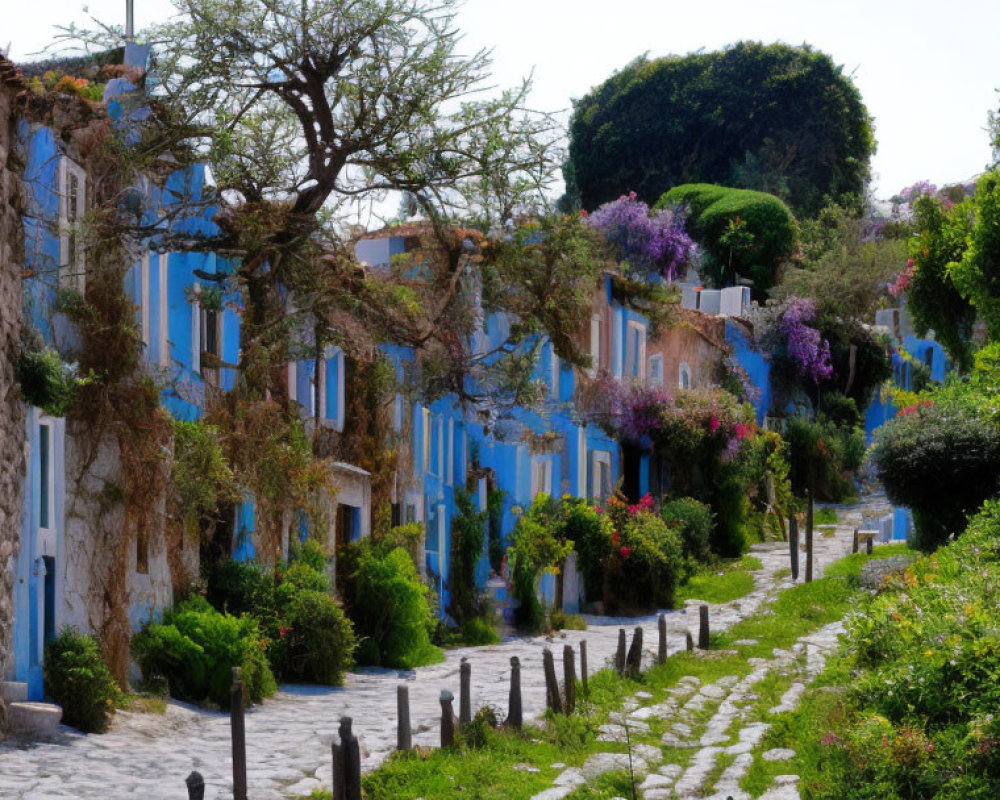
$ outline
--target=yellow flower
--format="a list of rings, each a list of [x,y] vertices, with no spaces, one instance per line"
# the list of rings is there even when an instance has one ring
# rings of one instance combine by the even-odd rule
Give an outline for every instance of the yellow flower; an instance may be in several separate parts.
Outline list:
[[[929,649],[924,652],[924,656],[927,657],[931,657],[935,654],[935,650]]]

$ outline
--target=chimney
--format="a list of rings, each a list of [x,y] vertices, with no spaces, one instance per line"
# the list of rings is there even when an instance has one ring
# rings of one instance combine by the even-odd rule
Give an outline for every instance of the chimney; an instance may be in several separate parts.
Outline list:
[[[127,43],[134,43],[134,15],[133,4],[134,0],[125,0],[126,4],[125,39]]]

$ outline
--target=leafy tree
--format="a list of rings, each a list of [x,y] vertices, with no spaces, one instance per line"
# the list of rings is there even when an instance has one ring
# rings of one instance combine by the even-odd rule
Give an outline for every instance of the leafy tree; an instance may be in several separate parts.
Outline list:
[[[917,333],[924,336],[930,329],[960,370],[967,371],[971,364],[972,354],[970,339],[975,318],[975,309],[959,290],[951,278],[949,264],[963,258],[972,228],[973,201],[967,200],[947,210],[941,200],[925,196],[916,200],[914,206],[917,235],[910,243],[909,247],[915,270],[907,292],[907,306],[911,313]]]
[[[989,172],[978,181],[974,201],[974,223],[967,239],[967,247],[959,260],[948,265],[948,273],[957,290],[970,302],[982,320],[986,323],[989,337],[993,340],[1000,339],[1000,172]]]
[[[638,58],[575,103],[570,126],[569,168],[565,169],[569,195],[577,195],[588,210],[632,190],[650,204],[671,187],[688,182],[706,182],[757,189],[778,195],[804,216],[814,216],[830,198],[843,202],[856,202],[862,197],[875,144],[869,115],[853,82],[828,56],[803,46],[741,42],[722,51],[656,59]]]
[[[873,459],[880,480],[891,502],[912,508],[916,530],[915,545],[925,550],[933,550],[965,527],[968,515],[974,513],[985,500],[995,495],[1000,487],[997,477],[1000,472],[1000,429],[991,415],[984,413],[965,391],[950,400],[936,401],[906,409],[879,430],[873,450]]]
[[[870,237],[868,221],[842,206],[828,205],[815,219],[801,221],[800,256],[784,273],[781,282],[772,294],[780,299],[793,296],[814,298],[818,303],[821,314],[829,313],[867,323],[873,320],[875,312],[888,296],[887,287],[893,280],[906,259],[906,242],[898,237]]]
[[[765,293],[776,283],[781,266],[794,255],[797,244],[797,224],[787,206],[775,196],[760,192],[706,184],[685,184],[674,188],[662,195],[656,208],[684,207],[688,209],[688,228],[704,252],[702,274],[717,286],[731,285],[739,278],[750,281],[758,293]]]

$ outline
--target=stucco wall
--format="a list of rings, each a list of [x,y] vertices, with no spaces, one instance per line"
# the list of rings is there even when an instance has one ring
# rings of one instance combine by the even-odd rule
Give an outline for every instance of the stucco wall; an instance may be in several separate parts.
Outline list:
[[[21,325],[21,283],[23,234],[21,216],[23,204],[21,159],[15,148],[13,99],[15,88],[5,82],[5,73],[10,67],[0,57],[0,677],[6,676],[12,645],[13,610],[13,589],[16,570],[22,507],[22,489],[24,466],[24,409],[14,382],[13,363]],[[5,724],[5,711],[0,700],[0,732]]]

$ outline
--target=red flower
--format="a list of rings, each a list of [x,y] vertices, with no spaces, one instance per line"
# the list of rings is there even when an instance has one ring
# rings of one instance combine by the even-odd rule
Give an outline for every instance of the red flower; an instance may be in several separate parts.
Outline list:
[[[631,551],[629,547],[625,546],[620,548],[620,553],[623,558],[628,558]]]
[[[654,503],[653,499],[648,492],[640,499],[640,506],[647,509],[652,507]]]
[[[279,634],[280,638],[284,638],[288,632],[288,628],[284,627],[280,627],[279,630]]]
[[[717,417],[713,416],[710,419],[709,425],[710,431],[715,432],[719,428],[721,423]]]
[[[620,543],[620,539],[619,535],[616,530],[612,535],[612,543],[614,547],[618,547]]]

